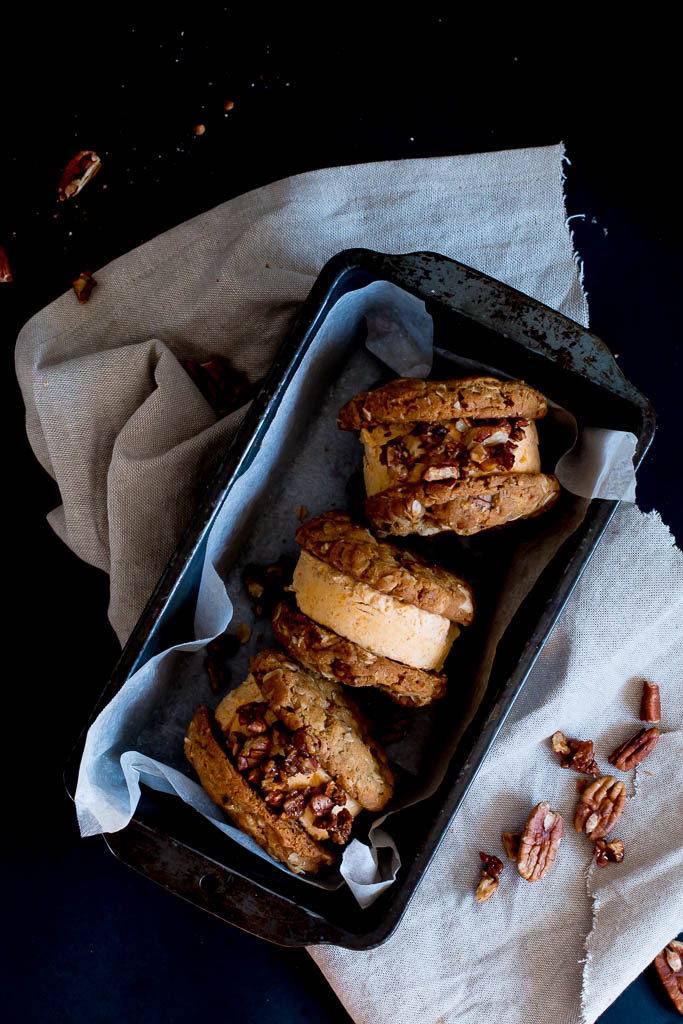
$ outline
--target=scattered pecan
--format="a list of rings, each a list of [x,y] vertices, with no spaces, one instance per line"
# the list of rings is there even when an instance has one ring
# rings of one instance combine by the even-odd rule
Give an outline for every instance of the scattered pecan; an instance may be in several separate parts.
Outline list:
[[[203,135],[206,130],[206,126],[203,124],[197,124],[194,128],[194,134],[197,136]]]
[[[660,693],[658,685],[643,679],[643,693],[641,702],[640,717],[641,720],[649,723],[659,722],[661,719],[661,712]]]
[[[230,674],[225,662],[225,658],[234,657],[241,646],[235,635],[224,633],[218,636],[207,645],[206,650],[205,666],[208,674],[211,688],[214,693],[219,693],[225,688],[230,680]]]
[[[626,799],[624,782],[618,782],[611,776],[604,776],[590,783],[583,790],[576,808],[574,819],[574,828],[580,832],[584,831],[591,840],[604,839],[612,830],[623,811]]]
[[[587,740],[568,739],[562,732],[558,731],[552,735],[552,748],[561,758],[561,767],[570,769],[596,777],[600,776],[600,770],[594,758],[593,741]]]
[[[486,902],[493,895],[499,884],[499,877],[504,866],[501,860],[495,856],[479,850],[479,856],[483,862],[483,866],[481,870],[481,879],[478,885],[475,895],[476,901],[480,903]]]
[[[654,726],[648,730],[642,729],[613,751],[607,760],[619,770],[625,772],[639,764],[651,753],[658,741],[660,734],[658,727]]]
[[[225,100],[224,103],[224,109],[227,113],[228,112],[235,108],[233,107],[235,106],[234,101],[230,100]]]
[[[235,369],[227,359],[217,356],[203,363],[187,360],[181,363],[217,416],[221,417],[238,408],[247,400],[251,387],[245,374]]]
[[[596,839],[594,846],[594,853],[598,866],[602,867],[606,866],[609,862],[621,863],[624,858],[624,849],[623,842],[619,840],[613,840],[608,842],[604,839]]]
[[[654,961],[655,968],[661,981],[679,1013],[683,1014],[683,942],[672,940],[657,956]]]
[[[296,511],[296,517],[299,522],[303,522],[307,518],[308,514],[308,510],[307,506],[303,505],[298,505]]]
[[[551,810],[549,803],[544,801],[538,804],[531,813],[521,835],[517,863],[519,874],[528,881],[533,882],[545,876],[552,866],[564,831],[564,821],[558,813]]]
[[[89,299],[92,292],[97,285],[96,281],[89,270],[84,270],[73,282],[73,288],[80,303],[86,303]]]
[[[79,194],[83,188],[101,168],[101,161],[97,154],[89,149],[78,153],[67,165],[62,175],[58,188],[59,201],[67,200]]]
[[[252,632],[251,627],[244,623],[240,623],[238,626],[235,634],[241,645],[244,645],[249,642]]]
[[[7,256],[3,248],[0,245],[0,283],[9,283],[13,281],[11,270]]]
[[[294,564],[292,560],[286,556],[280,556],[277,563],[267,566],[252,564],[247,565],[243,572],[243,581],[251,598],[255,613],[259,616],[270,616],[278,603],[283,599],[287,585],[291,582]]]
[[[508,858],[512,861],[516,862],[518,859],[521,835],[516,833],[507,832],[503,832],[501,838],[503,847]]]

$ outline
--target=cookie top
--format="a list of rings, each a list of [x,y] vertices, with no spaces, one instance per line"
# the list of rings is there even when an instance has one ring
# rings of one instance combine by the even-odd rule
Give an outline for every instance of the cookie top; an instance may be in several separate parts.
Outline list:
[[[540,473],[507,473],[462,480],[449,480],[403,485],[383,491],[370,497],[365,504],[366,513],[374,528],[380,535],[406,536],[412,534],[427,536],[446,531],[465,536],[506,524],[515,520],[532,517],[549,509],[559,496],[560,486],[556,477]]]
[[[371,686],[383,692],[395,702],[408,707],[424,706],[445,695],[447,679],[444,674],[414,668],[380,655],[375,654],[315,622],[287,602],[280,602],[273,614],[273,630],[277,639],[292,657],[296,658],[307,668],[352,687]]]
[[[308,671],[277,650],[267,649],[253,657],[250,665],[253,678],[271,709],[288,729],[305,729],[315,747],[315,756],[320,763],[348,794],[366,809],[375,811],[383,808],[393,794],[393,776],[383,751],[371,737],[369,724],[355,704],[336,681]]]
[[[216,735],[212,715],[208,708],[202,706],[197,710],[188,729],[185,741],[185,754],[197,773],[204,788],[215,803],[226,811],[241,830],[250,835],[270,856],[286,864],[294,873],[317,872],[319,868],[334,863],[335,855],[322,844],[311,838],[299,824],[273,812],[261,797],[238,772],[229,759]]]
[[[522,381],[505,381],[484,375],[454,380],[432,381],[415,378],[399,378],[380,388],[359,394],[346,403],[339,412],[338,423],[340,429],[351,430],[399,422],[441,422],[460,418],[481,419],[516,417],[539,419],[547,414],[547,401],[542,394]]]
[[[467,582],[441,567],[429,565],[417,556],[387,543],[378,542],[368,530],[353,523],[346,513],[336,510],[332,510],[305,523],[297,530],[296,537],[300,545],[312,555],[336,569],[370,586],[375,590],[421,609],[465,625],[471,623],[474,613],[474,601],[471,587]]]

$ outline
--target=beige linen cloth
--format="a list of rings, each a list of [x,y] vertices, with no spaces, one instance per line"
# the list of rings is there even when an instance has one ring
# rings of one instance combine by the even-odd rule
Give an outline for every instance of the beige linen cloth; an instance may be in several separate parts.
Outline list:
[[[383,947],[365,954],[323,947],[311,951],[351,1014],[361,1022],[559,1022],[593,1021],[683,925],[680,826],[681,755],[680,680],[683,668],[683,561],[659,519],[623,505],[579,586],[396,933]],[[122,641],[128,635],[192,510],[197,488],[233,436],[244,409],[218,421],[178,362],[224,353],[255,382],[263,376],[299,305],[326,259],[343,248],[363,246],[389,252],[437,250],[511,284],[585,324],[588,313],[567,228],[562,189],[562,147],[537,149],[337,168],[303,174],[241,196],[166,233],[96,272],[98,287],[84,308],[70,292],[29,321],[18,338],[17,370],[27,408],[27,430],[36,455],[59,484],[63,504],[49,516],[51,525],[79,556],[111,574],[110,619]],[[590,870],[590,844],[571,830],[576,777],[556,767],[546,739],[556,729],[597,740],[598,761],[636,729],[641,674],[662,685],[665,735],[638,775],[637,788],[617,831],[627,848],[623,865]],[[569,822],[556,865],[548,879],[529,886],[508,863],[494,899],[480,907],[473,902],[481,849],[501,855],[499,832],[521,826],[532,804],[548,798]]]

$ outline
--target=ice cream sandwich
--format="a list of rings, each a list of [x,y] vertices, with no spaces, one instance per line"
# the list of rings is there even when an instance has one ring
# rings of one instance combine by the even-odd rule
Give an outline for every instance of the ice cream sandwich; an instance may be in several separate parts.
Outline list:
[[[474,600],[470,585],[452,572],[428,564],[414,554],[376,540],[368,530],[353,523],[347,514],[332,510],[305,523],[296,533],[302,549],[291,587],[298,611],[285,604],[276,608],[273,620],[275,635],[292,656],[313,669],[351,685],[375,685],[401,703],[417,705],[428,703],[445,692],[445,676],[440,672],[461,626],[471,623],[474,613]]]
[[[275,859],[287,865],[295,873],[314,872],[335,862],[335,851],[349,840],[354,818],[363,810],[378,811],[385,806],[393,794],[393,776],[384,753],[370,735],[370,725],[339,683],[306,670],[277,650],[266,650],[252,658],[248,680],[226,696],[214,713],[202,705],[194,715],[185,739],[185,752],[206,791],[242,831],[246,832]]]
[[[490,377],[474,377],[457,380],[427,381],[420,379],[399,379],[377,389],[355,396],[340,410],[338,422],[341,429],[359,430],[365,453],[363,466],[367,496],[366,512],[374,529],[381,535],[433,534],[447,529],[465,536],[548,510],[559,494],[557,478],[542,473],[535,421],[547,415],[547,401],[542,394],[522,381],[505,381]]]

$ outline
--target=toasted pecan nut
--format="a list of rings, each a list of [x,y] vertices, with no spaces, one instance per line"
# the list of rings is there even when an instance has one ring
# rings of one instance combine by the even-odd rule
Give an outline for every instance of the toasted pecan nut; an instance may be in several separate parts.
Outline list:
[[[648,730],[642,729],[613,751],[607,760],[619,770],[625,772],[639,764],[651,753],[658,741],[660,734],[658,727],[654,726]]]
[[[597,839],[594,845],[594,853],[598,866],[602,867],[606,866],[609,862],[620,863],[624,860],[624,846],[622,841],[618,840],[613,840],[609,842],[603,839]]]
[[[521,834],[508,832],[503,832],[501,836],[502,845],[508,858],[513,862],[517,862],[519,855],[519,851]]]
[[[517,864],[520,875],[528,881],[533,882],[545,876],[552,866],[564,831],[564,823],[562,817],[556,812],[552,811],[548,802],[544,801],[538,804],[531,813],[521,834]]]
[[[561,767],[570,769],[596,777],[600,776],[600,770],[594,758],[593,741],[585,740],[569,739],[560,731],[553,733],[552,740],[553,751],[561,756]]]
[[[94,289],[98,285],[90,270],[84,270],[73,282],[73,289],[80,303],[86,303],[89,299]]]
[[[660,693],[658,685],[643,679],[643,693],[641,703],[640,716],[640,720],[650,723],[660,722],[661,718],[661,712]]]
[[[683,942],[673,940],[655,957],[654,964],[661,981],[679,1013],[683,1014]]]
[[[0,245],[0,283],[9,283],[13,281],[13,278],[8,258],[3,248]]]
[[[101,168],[101,160],[95,152],[90,150],[85,150],[78,153],[67,165],[62,175],[58,188],[59,201],[67,200],[79,194],[83,188]]]
[[[478,885],[475,895],[476,901],[480,903],[486,902],[493,894],[497,888],[499,883],[499,877],[504,867],[502,861],[494,855],[490,855],[480,850],[479,855],[483,862],[483,866],[481,870],[481,879]]]
[[[591,840],[604,839],[612,830],[623,811],[626,799],[625,783],[616,781],[611,775],[597,779],[586,786],[580,796],[574,818],[574,828],[580,832],[584,831]]]

